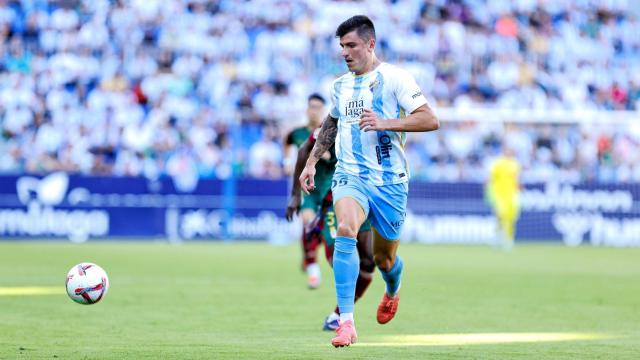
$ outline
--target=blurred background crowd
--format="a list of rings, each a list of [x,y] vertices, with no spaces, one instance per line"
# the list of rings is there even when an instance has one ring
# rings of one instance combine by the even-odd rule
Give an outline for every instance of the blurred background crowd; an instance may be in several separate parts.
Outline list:
[[[378,35],[377,55],[384,60],[404,66],[412,73],[436,109],[510,109],[551,110],[638,111],[640,107],[640,29],[637,1],[627,0],[590,1],[496,0],[419,1],[385,0],[363,1],[228,0],[212,1],[186,0],[59,0],[0,0],[0,173],[65,171],[89,174],[157,177],[173,176],[188,190],[199,178],[226,178],[231,175],[276,178],[284,177],[283,140],[290,129],[306,124],[307,95],[315,91],[327,96],[330,82],[346,71],[333,33],[340,22],[362,12],[373,18]],[[407,146],[413,177],[433,181],[481,181],[485,176],[486,163],[503,139],[514,150],[523,166],[523,180],[534,182],[555,177],[569,182],[590,181],[617,182],[640,181],[640,132],[631,125],[517,123],[459,119],[433,134],[411,134]]]

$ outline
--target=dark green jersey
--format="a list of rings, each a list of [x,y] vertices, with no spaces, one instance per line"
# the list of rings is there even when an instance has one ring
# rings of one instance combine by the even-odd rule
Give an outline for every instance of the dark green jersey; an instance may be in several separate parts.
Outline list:
[[[335,150],[335,144],[328,151],[330,155],[329,159],[325,159],[324,155],[316,165],[316,172],[315,179],[316,187],[324,189],[326,185],[326,190],[330,189],[331,183],[335,169],[337,161]],[[316,131],[309,136],[309,141],[315,144],[316,138],[318,131]]]
[[[333,146],[328,150],[329,156],[328,160],[325,158],[326,154],[316,163],[316,173],[314,177],[315,186],[315,190],[308,195],[303,194],[303,201],[300,208],[309,208],[315,211],[320,207],[331,188],[333,175],[335,170],[335,166],[337,162],[337,158],[335,152],[335,146]],[[316,131],[310,136],[308,141],[312,144],[315,144],[315,135],[318,132]]]
[[[300,127],[292,130],[289,134],[286,139],[286,145],[294,145],[299,148],[309,137],[311,135],[311,131],[306,127]]]

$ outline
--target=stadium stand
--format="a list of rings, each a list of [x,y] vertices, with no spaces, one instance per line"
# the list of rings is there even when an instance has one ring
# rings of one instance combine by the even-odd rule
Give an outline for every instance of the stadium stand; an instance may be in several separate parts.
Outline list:
[[[38,173],[63,170],[71,173],[144,176],[153,179],[165,176],[180,177],[187,188],[196,179],[225,178],[232,174],[262,178],[282,178],[282,135],[303,121],[306,96],[315,90],[327,94],[330,81],[345,71],[333,33],[338,22],[356,13],[367,12],[379,27],[379,57],[410,69],[437,109],[528,109],[544,118],[549,111],[637,111],[640,107],[640,23],[627,1],[382,1],[186,1],[28,0],[16,1],[0,0],[0,173]],[[523,180],[533,182],[553,176],[568,182],[595,180],[606,182],[640,181],[640,131],[637,127],[593,126],[579,122],[559,123],[494,122],[476,117],[444,124],[439,133],[410,136],[407,148],[414,178],[437,181],[482,181],[486,160],[502,137],[513,145],[523,166]]]

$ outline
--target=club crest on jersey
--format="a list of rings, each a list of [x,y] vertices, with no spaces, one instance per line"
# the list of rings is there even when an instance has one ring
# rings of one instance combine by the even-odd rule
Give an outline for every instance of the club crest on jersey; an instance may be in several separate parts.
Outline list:
[[[369,88],[371,92],[374,92],[375,88],[380,84],[380,81],[377,79],[376,79],[369,84]]]

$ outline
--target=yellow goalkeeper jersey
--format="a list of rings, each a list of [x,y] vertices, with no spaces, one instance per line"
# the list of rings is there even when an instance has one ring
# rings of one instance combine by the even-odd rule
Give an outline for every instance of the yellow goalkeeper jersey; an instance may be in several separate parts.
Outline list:
[[[497,197],[506,197],[514,195],[519,191],[519,180],[520,166],[514,158],[503,156],[501,156],[495,160],[491,166],[490,171],[489,187],[491,192]]]

